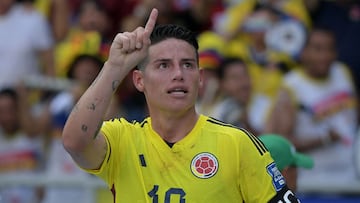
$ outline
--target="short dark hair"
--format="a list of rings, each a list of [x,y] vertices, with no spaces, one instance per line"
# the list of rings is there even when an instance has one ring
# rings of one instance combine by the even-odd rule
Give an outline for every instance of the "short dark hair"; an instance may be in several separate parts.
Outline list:
[[[187,42],[194,47],[197,52],[199,47],[195,33],[184,27],[179,25],[171,24],[166,24],[162,25],[157,25],[151,34],[150,38],[151,42],[152,45],[162,41],[169,38],[173,38],[183,40]]]
[[[305,45],[306,47],[309,43],[311,38],[314,33],[322,33],[329,36],[333,39],[333,40],[336,45],[336,41],[334,31],[330,28],[328,26],[319,24],[320,25],[314,25],[310,31],[308,32],[307,37],[305,43]]]
[[[13,88],[7,87],[0,90],[0,97],[7,97],[11,98],[14,102],[15,103],[17,104],[18,102],[18,95],[16,91]]]
[[[234,64],[242,64],[247,70],[247,66],[243,59],[239,57],[227,57],[225,58],[224,58],[219,66],[218,70],[217,68],[217,73],[218,77],[220,80],[224,79],[225,73],[226,71],[229,67],[229,65]]]
[[[101,70],[104,63],[100,56],[96,55],[86,54],[79,54],[74,58],[72,62],[69,66],[67,74],[67,77],[70,79],[74,79],[74,74],[75,70],[79,63],[80,63],[83,61],[87,61],[87,60],[92,62],[99,68],[99,72]]]
[[[152,45],[156,44],[167,39],[173,38],[185,41],[194,47],[196,55],[196,59],[198,63],[198,60],[199,56],[198,51],[199,47],[196,35],[195,33],[183,26],[174,24],[164,24],[160,25],[157,25],[152,32],[150,36],[151,44]],[[142,61],[138,66],[139,69],[143,69],[143,68],[145,61]]]

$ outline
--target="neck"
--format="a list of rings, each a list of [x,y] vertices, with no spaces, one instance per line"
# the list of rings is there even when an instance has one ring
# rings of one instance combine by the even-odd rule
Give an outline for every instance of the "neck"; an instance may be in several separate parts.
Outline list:
[[[199,116],[195,111],[188,112],[188,113],[177,116],[171,115],[151,115],[152,123],[152,127],[166,142],[175,143],[184,138],[194,127],[199,117]]]

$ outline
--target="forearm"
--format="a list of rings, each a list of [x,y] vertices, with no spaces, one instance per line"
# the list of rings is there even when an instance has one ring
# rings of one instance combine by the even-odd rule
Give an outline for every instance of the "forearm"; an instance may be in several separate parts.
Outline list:
[[[99,167],[104,159],[107,151],[107,146],[105,138],[99,131],[104,117],[114,92],[122,81],[133,68],[146,58],[150,43],[150,35],[155,25],[157,17],[157,10],[153,8],[145,28],[139,27],[132,32],[119,33],[114,39],[110,48],[108,61],[105,64],[100,73],[93,83],[86,91],[80,99],[72,111],[66,123],[62,133],[64,147],[78,164],[84,168],[95,169]]]
[[[68,5],[68,1],[60,0],[54,0],[53,2],[53,6],[52,8],[54,9],[51,17],[53,28],[54,37],[57,43],[58,42],[59,42],[65,38],[68,32],[69,28],[69,22],[70,10]]]
[[[77,162],[82,166],[92,168],[93,164],[85,162],[90,161],[94,163],[99,163],[102,157],[98,154],[105,154],[107,150],[104,150],[104,138],[98,137],[100,128],[106,111],[110,103],[112,95],[120,83],[127,73],[127,71],[120,68],[122,67],[112,67],[106,63],[97,78],[81,97],[69,116],[64,128],[62,135],[64,146]]]

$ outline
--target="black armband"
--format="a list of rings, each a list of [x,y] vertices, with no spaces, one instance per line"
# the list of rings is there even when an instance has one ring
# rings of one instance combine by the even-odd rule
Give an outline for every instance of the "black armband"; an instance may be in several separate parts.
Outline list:
[[[277,192],[275,196],[268,202],[270,203],[300,203],[300,201],[290,189],[285,185],[281,190]]]

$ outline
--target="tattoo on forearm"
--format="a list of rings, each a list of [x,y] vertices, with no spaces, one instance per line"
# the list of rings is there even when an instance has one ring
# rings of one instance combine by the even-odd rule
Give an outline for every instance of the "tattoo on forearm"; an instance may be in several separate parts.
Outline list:
[[[87,132],[88,128],[88,126],[84,124],[81,126],[81,130],[84,132]]]
[[[94,111],[95,110],[97,105],[103,100],[101,99],[95,98],[95,101],[91,103],[87,106],[87,110],[88,109],[92,111]]]
[[[115,91],[119,85],[120,83],[120,81],[118,80],[114,80],[112,83],[112,90]]]
[[[97,129],[93,137],[93,139],[96,139],[98,135],[102,125],[102,121],[101,123],[100,121],[97,127]]]
[[[88,107],[89,110],[95,110],[96,106],[94,103],[91,103]]]

